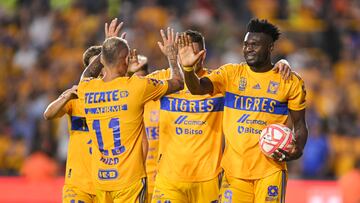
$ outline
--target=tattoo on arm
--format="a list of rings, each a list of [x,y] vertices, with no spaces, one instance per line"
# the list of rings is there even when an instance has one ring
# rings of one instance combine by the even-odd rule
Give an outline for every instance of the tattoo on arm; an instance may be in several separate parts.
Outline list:
[[[168,89],[165,95],[170,94],[183,89],[184,87],[183,75],[179,64],[177,58],[177,50],[175,46],[167,46],[166,48],[168,60],[171,72],[171,78],[172,79],[168,80]]]
[[[82,74],[81,79],[85,78],[86,77],[98,77],[100,73],[103,66],[100,61],[100,53],[85,69]]]

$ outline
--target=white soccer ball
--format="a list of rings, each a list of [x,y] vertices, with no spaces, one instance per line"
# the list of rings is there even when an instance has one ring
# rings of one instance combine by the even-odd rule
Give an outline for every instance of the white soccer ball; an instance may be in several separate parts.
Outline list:
[[[294,147],[295,137],[291,129],[282,124],[270,124],[263,129],[260,136],[259,143],[261,150],[266,156],[271,157],[275,151],[275,150],[280,148],[281,149],[285,151],[290,152],[292,151]]]

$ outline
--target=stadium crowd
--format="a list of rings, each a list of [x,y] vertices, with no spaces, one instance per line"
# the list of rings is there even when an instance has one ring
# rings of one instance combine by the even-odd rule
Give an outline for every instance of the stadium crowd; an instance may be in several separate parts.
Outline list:
[[[42,114],[48,103],[77,81],[83,69],[82,54],[89,46],[101,43],[104,38],[103,23],[116,16],[125,22],[126,38],[139,53],[148,56],[151,71],[166,67],[167,63],[155,43],[160,40],[159,30],[169,25],[179,32],[190,28],[201,31],[205,37],[207,53],[206,67],[214,69],[225,63],[236,63],[244,60],[241,53],[246,22],[253,17],[265,18],[278,25],[283,33],[277,45],[274,61],[284,57],[290,62],[292,69],[302,75],[305,81],[307,93],[307,121],[309,129],[309,138],[302,158],[289,164],[289,177],[330,179],[337,178],[352,169],[360,159],[360,90],[360,11],[360,2],[356,0],[250,0],[245,1],[229,0],[218,1],[212,0],[148,0],[144,1],[114,0],[105,1],[91,0],[9,0],[0,2],[0,106],[2,110],[0,114],[0,175],[18,175],[36,172],[31,163],[37,162],[48,170],[48,175],[63,175],[68,136],[66,118],[49,123],[43,119]]]

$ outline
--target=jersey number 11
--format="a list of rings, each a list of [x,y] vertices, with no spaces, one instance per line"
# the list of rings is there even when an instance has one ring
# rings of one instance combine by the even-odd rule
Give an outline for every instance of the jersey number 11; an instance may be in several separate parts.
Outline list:
[[[107,126],[113,130],[114,146],[113,150],[112,148],[111,150],[113,155],[115,156],[120,154],[124,152],[125,151],[125,147],[121,145],[120,134],[120,123],[119,118],[112,118]],[[105,150],[102,136],[100,128],[100,121],[98,120],[94,120],[93,123],[93,129],[96,133],[97,140],[99,149],[101,153],[105,156],[109,156],[109,150]]]

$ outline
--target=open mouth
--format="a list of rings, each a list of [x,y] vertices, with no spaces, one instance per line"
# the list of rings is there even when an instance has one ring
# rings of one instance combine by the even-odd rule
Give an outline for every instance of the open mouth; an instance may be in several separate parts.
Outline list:
[[[256,55],[254,54],[249,54],[245,56],[247,57],[245,58],[250,59],[254,59]]]

